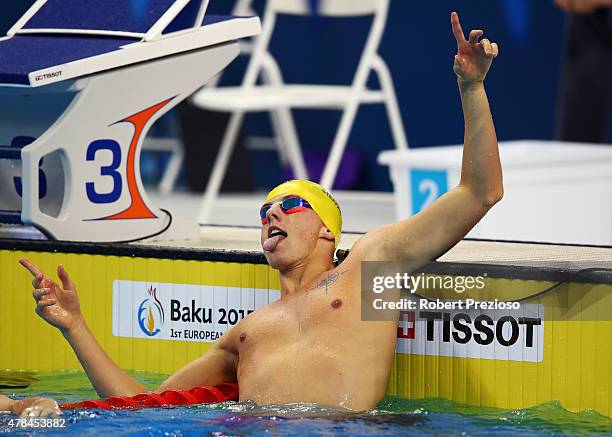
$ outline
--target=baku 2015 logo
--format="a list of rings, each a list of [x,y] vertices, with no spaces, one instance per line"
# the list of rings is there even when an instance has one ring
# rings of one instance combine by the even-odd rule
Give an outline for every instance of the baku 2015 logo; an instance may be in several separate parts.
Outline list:
[[[152,285],[148,289],[148,293],[149,297],[144,300],[140,305],[138,311],[138,320],[140,328],[146,335],[151,337],[158,334],[163,326],[165,317],[163,307],[156,295],[156,289]]]

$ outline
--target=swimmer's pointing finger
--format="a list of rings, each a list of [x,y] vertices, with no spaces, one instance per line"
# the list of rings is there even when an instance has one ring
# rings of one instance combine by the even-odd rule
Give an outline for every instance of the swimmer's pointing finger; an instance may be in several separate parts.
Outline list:
[[[20,259],[19,262],[22,266],[26,268],[32,275],[32,276],[36,277],[43,274],[42,270],[37,267],[37,266],[27,259]]]
[[[460,24],[459,17],[457,13],[452,11],[451,16],[451,22],[453,33],[456,39],[458,45],[466,41],[465,38],[464,33]]]
[[[34,277],[32,281],[32,286],[36,289],[46,288],[50,288],[50,291],[54,291],[58,288],[57,284],[52,280],[46,276],[44,274],[41,269],[34,264],[30,261],[26,259],[22,259],[18,262],[27,269]]]
[[[29,271],[34,277],[32,281],[32,285],[35,289],[39,289],[44,282],[46,287],[45,279],[47,279],[42,271],[34,264],[30,261],[26,259],[19,259],[19,263]]]

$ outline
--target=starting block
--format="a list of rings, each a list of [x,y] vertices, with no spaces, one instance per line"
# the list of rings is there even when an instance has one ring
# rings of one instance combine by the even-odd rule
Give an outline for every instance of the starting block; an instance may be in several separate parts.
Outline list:
[[[3,101],[0,116],[0,222],[34,225],[49,238],[76,241],[110,242],[141,239],[165,232],[172,219],[149,201],[141,181],[139,166],[140,149],[147,132],[156,120],[202,86],[230,63],[239,53],[238,39],[257,35],[261,31],[258,17],[206,16],[207,0],[37,0],[0,41],[0,95]]]

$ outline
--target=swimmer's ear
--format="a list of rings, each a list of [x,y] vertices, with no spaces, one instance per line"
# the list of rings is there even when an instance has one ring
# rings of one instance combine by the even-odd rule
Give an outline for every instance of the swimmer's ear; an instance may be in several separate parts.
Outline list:
[[[325,227],[321,227],[320,233],[320,237],[331,241],[335,241],[335,238],[333,234],[329,229]]]

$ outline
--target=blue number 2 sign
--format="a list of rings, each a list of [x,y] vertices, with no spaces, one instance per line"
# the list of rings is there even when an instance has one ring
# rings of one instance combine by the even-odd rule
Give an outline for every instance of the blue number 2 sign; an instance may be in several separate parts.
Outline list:
[[[107,193],[101,193],[96,190],[94,182],[86,182],[86,189],[87,197],[91,202],[99,204],[112,203],[116,201],[120,198],[122,191],[122,179],[121,175],[117,170],[121,163],[121,148],[118,142],[108,139],[102,139],[91,142],[87,148],[86,157],[86,161],[95,161],[96,153],[101,150],[109,150],[112,154],[112,161],[110,165],[100,167],[100,175],[112,177],[113,183],[113,187],[111,191]]]
[[[412,208],[412,214],[416,214],[428,206],[439,197],[448,191],[448,176],[445,170],[414,169],[410,173],[411,180]]]

